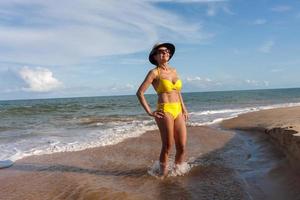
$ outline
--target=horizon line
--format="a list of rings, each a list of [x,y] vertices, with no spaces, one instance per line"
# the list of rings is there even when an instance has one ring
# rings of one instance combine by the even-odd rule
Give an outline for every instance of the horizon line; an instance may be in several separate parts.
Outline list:
[[[82,98],[90,98],[109,97],[114,97],[131,96],[135,96],[135,94],[121,94],[117,95],[108,95],[90,96],[79,96],[63,97],[59,97],[41,98],[37,98],[21,99],[23,98],[17,99],[0,99],[0,102],[7,101],[14,101],[39,100],[44,100],[59,99],[63,99]],[[263,88],[253,89],[240,89],[224,90],[220,90],[202,91],[196,91],[186,92],[182,92],[182,94],[197,93],[201,93],[220,92],[230,92],[247,91],[266,90],[271,90],[290,89],[300,89],[300,87],[290,87],[286,88],[282,87],[284,88],[267,88],[261,89]],[[157,93],[147,93],[144,95],[154,95]]]

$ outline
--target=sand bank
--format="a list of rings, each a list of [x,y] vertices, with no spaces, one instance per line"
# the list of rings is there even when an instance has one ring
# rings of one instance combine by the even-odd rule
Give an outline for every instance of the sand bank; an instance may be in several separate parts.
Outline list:
[[[223,121],[221,125],[226,128],[231,129],[250,131],[257,131],[265,133],[270,136],[271,140],[286,153],[293,165],[300,168],[300,107],[289,107],[287,108],[280,108],[260,111],[256,112],[248,113],[240,115],[236,118],[231,119]]]

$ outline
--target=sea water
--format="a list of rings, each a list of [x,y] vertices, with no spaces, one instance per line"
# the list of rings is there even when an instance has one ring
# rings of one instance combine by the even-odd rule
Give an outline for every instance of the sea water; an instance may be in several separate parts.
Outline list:
[[[75,98],[42,99],[30,100],[20,100],[0,101],[0,160],[10,160],[15,161],[26,156],[54,153],[54,152],[73,151],[81,150],[93,147],[109,145],[118,143],[129,137],[137,137],[149,130],[157,129],[154,119],[150,117],[144,112],[135,95],[130,95],[126,96],[89,97]],[[300,105],[300,89],[273,89],[268,90],[229,91],[211,92],[183,93],[183,98],[190,115],[188,126],[213,125],[218,123],[225,119],[231,118],[243,113],[251,112],[265,109],[294,106]],[[145,95],[153,110],[155,108],[157,98],[155,94]]]

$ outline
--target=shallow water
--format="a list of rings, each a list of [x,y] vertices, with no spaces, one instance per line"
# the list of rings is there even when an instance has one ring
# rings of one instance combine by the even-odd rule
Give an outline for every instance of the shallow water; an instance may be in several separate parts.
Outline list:
[[[67,154],[55,154],[28,158],[20,161],[0,175],[0,180],[5,180],[0,187],[1,199],[17,199],[21,196],[27,199],[34,199],[38,197],[44,199],[201,199],[205,200],[218,199],[273,199],[299,199],[300,195],[299,189],[300,183],[300,176],[292,170],[284,155],[270,143],[267,135],[260,133],[246,133],[242,132],[234,133],[219,131],[206,127],[196,128],[189,128],[188,153],[190,169],[184,175],[168,177],[160,180],[147,172],[154,167],[159,154],[160,146],[160,140],[157,132],[149,132],[140,137],[130,139],[115,145],[79,152],[71,152]],[[173,151],[170,156],[170,161],[175,156]],[[31,180],[25,184],[24,180]]]
[[[252,199],[269,199],[271,200],[300,199],[300,174],[297,169],[294,168],[283,153],[276,145],[271,143],[269,136],[260,132],[245,132],[239,131],[235,138],[231,142],[231,144],[226,147],[221,155],[227,166],[228,166],[236,171],[244,182],[245,188],[251,200]]]

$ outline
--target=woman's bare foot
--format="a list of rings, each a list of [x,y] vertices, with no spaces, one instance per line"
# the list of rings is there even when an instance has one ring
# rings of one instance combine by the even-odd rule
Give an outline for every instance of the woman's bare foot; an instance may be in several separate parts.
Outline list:
[[[163,177],[167,177],[168,173],[168,164],[166,163],[160,163],[160,175]]]

